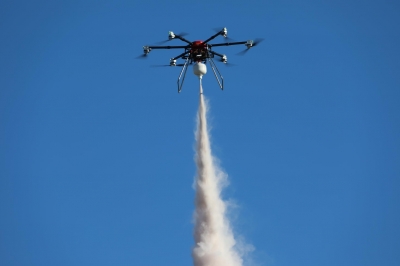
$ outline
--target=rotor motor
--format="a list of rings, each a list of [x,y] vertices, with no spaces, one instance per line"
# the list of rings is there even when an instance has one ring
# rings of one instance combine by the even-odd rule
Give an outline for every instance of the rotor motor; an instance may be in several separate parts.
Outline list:
[[[225,26],[222,31],[221,35],[226,38],[228,33],[227,29]]]
[[[143,46],[143,51],[146,56],[151,50],[152,49],[148,47],[150,46]]]
[[[172,58],[170,60],[170,66],[176,66],[176,60]]]
[[[221,58],[221,62],[225,63],[226,64],[228,59],[227,58],[226,54],[225,56],[224,54]]]
[[[254,41],[252,40],[248,40],[245,45],[246,45],[248,49],[252,47],[253,47]]]

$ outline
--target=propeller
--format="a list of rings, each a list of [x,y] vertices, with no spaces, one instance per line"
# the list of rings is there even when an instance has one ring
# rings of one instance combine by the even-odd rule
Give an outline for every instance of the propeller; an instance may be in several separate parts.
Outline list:
[[[225,27],[217,27],[212,29],[216,32],[221,32],[224,28]]]
[[[149,46],[145,45],[144,47],[143,45],[143,54],[135,58],[138,59],[145,59],[147,58],[149,53],[150,53],[151,49]]]
[[[236,64],[232,64],[232,63],[227,62],[223,64],[226,65],[224,66],[231,67],[236,66]]]
[[[226,55],[214,54],[220,57],[219,58],[219,59],[215,61],[223,63],[224,65],[228,67],[235,66],[235,64],[233,64],[229,63]]]
[[[237,41],[235,39],[228,37],[224,37],[224,41],[227,42],[232,42]]]
[[[175,36],[179,36],[182,37],[188,35],[188,33],[184,32],[182,32],[178,34],[175,34]],[[156,42],[156,44],[163,44],[172,40],[174,39],[167,39],[169,40],[159,41],[161,42]]]
[[[147,59],[148,57],[148,55],[147,54],[143,54],[141,55],[136,57],[135,59]]]
[[[224,30],[224,27],[220,27],[218,28],[213,28],[214,31],[219,33],[220,32]],[[226,42],[230,41],[229,42],[235,41],[235,40],[227,36],[228,37],[224,37],[224,41]]]
[[[151,67],[171,67],[174,65],[168,65],[170,64],[166,65],[151,65]],[[184,64],[177,64],[174,66],[184,66]]]
[[[231,67],[236,66],[236,65],[229,62],[225,62],[225,64],[223,60],[219,60],[217,61],[222,63],[227,67]]]
[[[256,38],[253,42],[251,46],[249,46],[244,50],[236,54],[239,55],[245,55],[249,49],[257,45],[263,41],[265,39],[261,38]]]

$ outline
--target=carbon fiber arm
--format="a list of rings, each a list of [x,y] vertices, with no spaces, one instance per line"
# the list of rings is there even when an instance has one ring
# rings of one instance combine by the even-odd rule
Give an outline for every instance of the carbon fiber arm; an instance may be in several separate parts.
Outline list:
[[[171,59],[174,60],[178,59],[184,56],[190,52],[186,51],[185,52]]]
[[[245,44],[248,42],[246,41],[244,41],[242,42],[229,42],[225,43],[211,44],[207,44],[211,47],[224,46],[236,45]]]
[[[189,44],[190,45],[193,43],[184,38],[178,35],[175,35],[175,38],[177,38]]]
[[[190,46],[188,45],[184,46],[148,46],[148,48],[153,49],[179,49],[190,48]]]
[[[206,40],[205,39],[204,43],[207,43],[215,38],[219,35],[221,35],[221,31],[217,33]]]

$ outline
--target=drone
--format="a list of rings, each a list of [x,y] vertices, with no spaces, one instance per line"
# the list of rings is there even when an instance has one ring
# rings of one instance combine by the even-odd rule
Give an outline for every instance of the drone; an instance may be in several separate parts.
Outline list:
[[[212,50],[213,47],[237,45],[244,45],[246,46],[245,50],[237,54],[243,55],[251,48],[259,44],[264,39],[259,39],[236,42],[228,42],[212,44],[208,43],[220,35],[222,35],[225,39],[232,40],[226,36],[228,32],[226,26],[221,30],[215,30],[218,32],[204,41],[198,40],[192,42],[184,38],[187,33],[176,34],[170,30],[167,40],[160,43],[165,43],[174,39],[178,39],[188,44],[185,45],[175,46],[143,46],[143,50],[144,54],[136,58],[147,58],[149,53],[154,49],[184,49],[184,52],[177,56],[170,59],[169,65],[160,65],[163,66],[169,66],[173,67],[178,66],[182,67],[177,83],[178,87],[178,93],[182,92],[181,91],[188,67],[188,66],[194,64],[193,68],[194,74],[198,76],[201,83],[201,78],[207,71],[205,63],[209,63],[220,87],[222,91],[224,88],[223,78],[214,61],[214,58],[217,57],[219,62],[226,64],[228,64],[228,60],[226,54],[221,54]],[[181,59],[186,60],[181,64],[177,64],[177,59]]]

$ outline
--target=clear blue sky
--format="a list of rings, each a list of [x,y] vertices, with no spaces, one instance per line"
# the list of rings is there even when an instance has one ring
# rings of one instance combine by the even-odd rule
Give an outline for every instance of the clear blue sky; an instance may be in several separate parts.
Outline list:
[[[33,265],[141,265],[191,265],[194,165],[193,156],[195,118],[198,102],[198,82],[190,69],[181,94],[177,94],[176,81],[180,68],[150,68],[155,64],[165,64],[181,51],[152,51],[148,60],[134,60],[142,51],[142,46],[166,39],[169,30],[189,32],[188,40],[204,39],[213,34],[213,28],[227,26],[230,38],[244,40],[262,37],[266,40],[242,57],[234,55],[243,47],[227,47],[214,50],[227,54],[229,61],[237,66],[229,68],[219,65],[225,80],[226,91],[221,92],[211,72],[204,77],[204,91],[210,101],[214,151],[230,178],[231,184],[224,195],[239,205],[233,212],[235,231],[256,248],[252,256],[255,265],[278,266],[355,266],[400,266],[400,51],[400,5],[398,1],[182,1],[1,1],[0,9],[0,265],[10,266]]]

